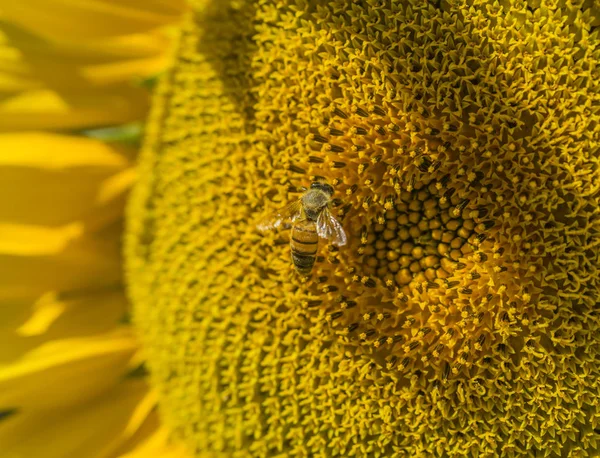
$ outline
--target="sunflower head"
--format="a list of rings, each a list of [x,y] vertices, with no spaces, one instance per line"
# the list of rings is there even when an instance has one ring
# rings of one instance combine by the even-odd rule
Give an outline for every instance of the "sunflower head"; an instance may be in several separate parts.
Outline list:
[[[597,104],[599,92],[597,10],[584,2],[436,2],[317,1],[199,4],[182,34],[177,65],[158,94],[141,176],[129,216],[129,275],[136,314],[167,423],[201,456],[225,455],[348,456],[449,455],[519,456],[528,450],[553,455],[596,451],[598,350],[596,339],[600,232]],[[315,266],[309,279],[296,275],[289,257],[289,235],[282,230],[260,235],[255,226],[264,216],[301,196],[302,188],[322,179],[333,187],[332,211],[348,235],[348,244],[340,248],[321,241]]]

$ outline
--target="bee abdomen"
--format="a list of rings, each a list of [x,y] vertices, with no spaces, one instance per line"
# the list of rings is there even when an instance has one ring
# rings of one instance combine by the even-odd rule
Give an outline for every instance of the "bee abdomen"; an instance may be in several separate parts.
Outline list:
[[[311,271],[315,262],[318,244],[318,237],[314,222],[307,221],[295,225],[292,230],[290,243],[292,260],[295,267],[298,272],[303,275],[308,275]]]

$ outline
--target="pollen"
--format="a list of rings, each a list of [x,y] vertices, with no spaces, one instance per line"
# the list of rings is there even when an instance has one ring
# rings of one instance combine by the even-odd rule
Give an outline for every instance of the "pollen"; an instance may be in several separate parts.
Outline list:
[[[597,456],[600,452],[600,362],[598,298],[600,294],[600,67],[599,12],[592,2],[421,0],[210,2],[196,0],[179,44],[176,64],[159,88],[140,168],[140,181],[130,206],[127,244],[129,284],[138,326],[166,424],[199,458],[213,456],[398,456]],[[346,246],[335,247],[322,238],[310,277],[297,276],[290,261],[289,232],[283,227],[265,236],[255,229],[259,219],[300,198],[303,188],[318,179],[335,185],[331,211],[349,236]]]

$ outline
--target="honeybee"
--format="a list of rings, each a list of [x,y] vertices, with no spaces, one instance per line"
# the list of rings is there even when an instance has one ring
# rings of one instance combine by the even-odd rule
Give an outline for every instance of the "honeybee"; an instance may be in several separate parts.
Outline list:
[[[279,210],[259,223],[257,227],[260,231],[276,229],[283,225],[286,229],[291,227],[290,246],[292,262],[297,272],[302,275],[308,275],[313,268],[316,258],[319,237],[326,239],[335,245],[342,246],[346,244],[347,238],[343,228],[330,211],[331,198],[334,192],[333,187],[326,183],[320,182],[313,182],[308,190],[306,190],[300,199]]]

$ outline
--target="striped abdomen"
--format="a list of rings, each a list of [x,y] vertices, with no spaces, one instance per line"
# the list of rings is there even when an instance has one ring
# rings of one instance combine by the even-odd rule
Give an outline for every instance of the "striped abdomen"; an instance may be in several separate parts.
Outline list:
[[[315,222],[309,220],[305,220],[299,222],[292,227],[290,244],[292,261],[299,274],[308,275],[311,271],[315,262],[318,243],[318,237]]]

